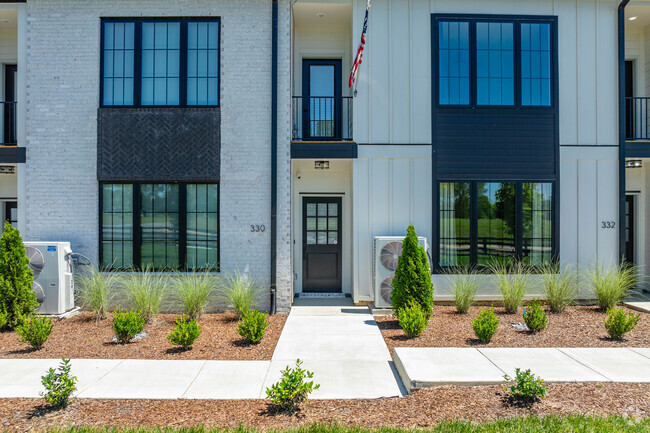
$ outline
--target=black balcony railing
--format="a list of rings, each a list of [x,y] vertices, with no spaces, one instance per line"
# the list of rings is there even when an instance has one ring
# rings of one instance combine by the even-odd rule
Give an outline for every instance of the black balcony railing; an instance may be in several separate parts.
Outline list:
[[[16,134],[16,101],[0,101],[0,119],[2,119],[2,142],[0,145],[7,146],[13,146],[17,145]]]
[[[347,96],[341,97],[312,97],[292,96],[292,140],[304,140],[339,141],[352,140],[352,97]]]

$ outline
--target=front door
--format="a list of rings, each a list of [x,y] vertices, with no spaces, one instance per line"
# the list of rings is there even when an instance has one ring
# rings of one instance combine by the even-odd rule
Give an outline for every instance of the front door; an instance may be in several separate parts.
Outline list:
[[[303,204],[303,292],[342,292],[342,261],[341,216],[342,212],[341,205],[342,201],[340,197],[303,197]]]
[[[634,264],[635,262],[635,257],[634,253],[635,247],[635,224],[634,218],[635,214],[634,209],[634,195],[626,195],[625,210],[625,255],[626,259],[629,263]]]
[[[15,228],[17,228],[17,202],[15,201],[9,201],[5,202],[5,221],[7,221]]]
[[[3,141],[5,145],[16,145],[16,97],[17,75],[17,65],[5,65],[5,96],[3,105],[4,111],[3,119],[4,125],[4,134]]]
[[[304,139],[309,140],[340,140],[342,134],[341,127],[342,97],[341,82],[341,60],[303,60],[303,123]]]

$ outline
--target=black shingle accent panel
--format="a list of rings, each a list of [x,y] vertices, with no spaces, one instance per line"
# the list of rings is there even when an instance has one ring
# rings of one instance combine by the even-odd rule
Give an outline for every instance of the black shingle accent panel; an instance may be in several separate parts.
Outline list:
[[[99,181],[218,181],[220,177],[220,111],[219,107],[201,108],[159,108],[99,108],[98,113],[98,158],[97,176]]]
[[[555,112],[551,110],[490,109],[440,110],[436,112],[434,132],[435,136],[436,170],[438,178],[489,179],[505,179],[509,178],[526,179],[552,178],[556,176],[556,133]]]

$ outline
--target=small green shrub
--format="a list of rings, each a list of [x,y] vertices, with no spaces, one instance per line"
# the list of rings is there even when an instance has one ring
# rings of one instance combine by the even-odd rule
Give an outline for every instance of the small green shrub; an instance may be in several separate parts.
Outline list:
[[[427,325],[427,316],[418,303],[412,302],[398,311],[398,317],[400,326],[408,337],[416,337],[422,334]]]
[[[519,262],[513,265],[494,262],[487,267],[497,278],[497,284],[503,299],[503,303],[506,313],[512,314],[516,313],[518,309],[521,305],[530,285],[530,270],[528,266],[523,263]]]
[[[183,314],[181,317],[176,320],[176,325],[174,329],[171,333],[167,334],[167,338],[172,345],[179,346],[185,349],[190,348],[196,339],[201,333],[201,328],[195,319],[191,319]]]
[[[575,268],[568,266],[563,270],[560,270],[557,265],[544,265],[540,270],[544,278],[543,288],[545,297],[550,309],[554,313],[562,313],[566,307],[572,304],[575,300],[578,284],[577,272]]]
[[[457,312],[461,314],[466,314],[471,306],[474,302],[478,288],[480,284],[479,279],[479,274],[464,266],[452,267],[447,275],[448,283],[452,289],[454,296],[454,302]]]
[[[398,259],[398,263],[392,283],[393,289],[391,293],[391,301],[393,310],[399,314],[399,310],[406,306],[412,302],[418,303],[424,312],[428,321],[433,312],[433,288],[430,269],[426,253],[423,247],[418,244],[418,238],[413,226],[409,225],[407,229],[407,233],[402,245],[402,253]]]
[[[313,373],[305,370],[301,368],[302,362],[298,359],[294,368],[287,367],[281,372],[282,376],[279,382],[266,389],[266,394],[271,403],[273,410],[277,412],[288,412],[295,411],[301,403],[306,401],[310,393],[315,390],[320,388],[320,384],[316,384],[312,381],[305,381],[313,378]]]
[[[117,278],[115,272],[103,272],[96,268],[92,268],[88,273],[80,276],[78,286],[79,287],[78,296],[82,308],[93,312],[96,322],[105,319],[110,306],[115,296],[115,287],[117,282]]]
[[[159,312],[166,290],[166,281],[164,275],[155,271],[149,266],[138,272],[133,272],[129,273],[122,278],[122,283],[126,290],[128,301],[132,310],[140,311],[147,323]]]
[[[592,290],[597,298],[599,307],[603,310],[607,310],[617,305],[629,294],[633,292],[636,284],[638,271],[636,267],[626,263],[621,263],[615,266],[611,266],[607,267],[598,263],[586,271],[587,278]]]
[[[535,299],[530,303],[528,307],[524,309],[523,314],[523,319],[525,323],[532,332],[536,333],[546,328],[548,323],[548,318],[546,313],[542,306],[541,300]]]
[[[546,387],[543,379],[535,376],[530,370],[523,371],[516,367],[516,374],[514,380],[507,375],[504,375],[504,378],[509,385],[506,389],[514,399],[526,403],[532,403],[537,401],[546,397]]]
[[[145,323],[145,320],[141,312],[129,310],[130,311],[123,311],[120,306],[113,314],[113,318],[112,327],[117,337],[119,343],[124,344],[128,343],[139,333],[143,331]]]
[[[77,377],[70,374],[71,367],[70,360],[64,358],[57,370],[50,368],[45,376],[41,377],[45,392],[40,393],[47,403],[56,408],[62,408],[68,405],[72,393],[76,390]]]
[[[485,343],[489,343],[493,337],[497,330],[499,322],[493,308],[482,309],[477,317],[473,320],[472,325],[476,337],[481,341]]]
[[[181,306],[183,311],[192,319],[199,319],[206,309],[217,284],[216,279],[210,272],[202,272],[185,273],[185,274],[178,273],[174,281],[174,290],[176,302]]]
[[[252,343],[255,344],[259,343],[264,337],[265,329],[269,326],[269,322],[265,319],[269,316],[265,313],[260,312],[256,310],[252,310],[247,312],[242,316],[237,329],[240,336]]]
[[[4,329],[7,325],[8,320],[8,316],[6,313],[2,312],[0,312],[0,330]]]
[[[40,317],[32,316],[16,328],[16,332],[20,337],[22,341],[27,342],[35,349],[40,349],[47,340],[52,332],[53,326],[51,319],[47,317]]]
[[[233,308],[238,319],[242,318],[244,314],[251,310],[253,306],[258,300],[261,293],[261,288],[259,283],[254,278],[236,271],[235,272],[226,274],[221,280],[220,297],[226,303]]]
[[[607,317],[604,321],[605,326],[610,337],[613,339],[621,340],[625,334],[635,328],[640,318],[640,315],[631,313],[627,313],[623,308],[612,308],[607,311]]]

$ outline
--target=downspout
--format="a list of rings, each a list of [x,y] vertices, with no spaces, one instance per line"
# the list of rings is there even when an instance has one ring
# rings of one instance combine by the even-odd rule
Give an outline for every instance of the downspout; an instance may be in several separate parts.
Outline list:
[[[626,202],[625,161],[626,118],[625,91],[625,17],[624,10],[630,0],[622,0],[618,7],[618,70],[619,92],[619,215],[618,219],[619,223],[619,260],[623,261],[625,258],[625,206]]]
[[[277,270],[276,257],[277,259],[277,138],[278,130],[277,113],[278,109],[277,104],[277,93],[278,81],[277,77],[278,63],[278,0],[272,0],[272,75],[271,104],[271,234],[271,270],[270,293],[270,314],[275,314],[277,299],[276,292]]]

